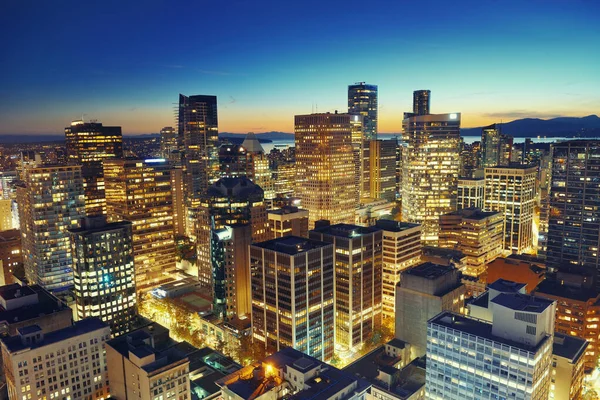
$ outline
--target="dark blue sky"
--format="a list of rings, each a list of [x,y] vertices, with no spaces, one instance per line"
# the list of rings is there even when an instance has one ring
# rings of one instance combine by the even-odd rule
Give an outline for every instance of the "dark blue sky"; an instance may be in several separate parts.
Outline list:
[[[125,133],[157,132],[162,126],[174,124],[173,109],[178,94],[217,94],[219,101],[220,130],[236,132],[280,130],[292,132],[294,114],[345,109],[347,85],[361,80],[380,85],[380,132],[399,132],[402,112],[410,109],[413,89],[432,89],[432,112],[463,112],[463,127],[528,116],[539,117],[600,113],[600,3],[596,1],[285,1],[102,1],[53,1],[5,0],[0,6],[0,21],[2,52],[0,83],[0,133],[59,133],[74,118],[97,119],[107,125],[122,125]]]

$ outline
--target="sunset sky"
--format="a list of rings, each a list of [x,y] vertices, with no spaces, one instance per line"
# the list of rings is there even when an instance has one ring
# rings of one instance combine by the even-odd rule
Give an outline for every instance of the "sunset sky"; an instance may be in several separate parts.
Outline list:
[[[0,133],[61,133],[73,118],[96,119],[106,125],[121,125],[125,134],[152,133],[174,123],[174,109],[179,93],[218,95],[220,132],[276,131],[293,132],[293,115],[347,109],[347,85],[361,81],[379,85],[379,132],[400,132],[402,112],[411,109],[413,89],[432,90],[432,113],[462,112],[464,128],[525,117],[583,116],[600,113],[600,1],[247,1],[60,1],[8,0],[0,6],[0,40],[2,44],[0,71]]]

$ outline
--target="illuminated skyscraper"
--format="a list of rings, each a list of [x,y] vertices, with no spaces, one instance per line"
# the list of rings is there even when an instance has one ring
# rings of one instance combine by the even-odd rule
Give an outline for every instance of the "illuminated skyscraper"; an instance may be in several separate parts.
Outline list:
[[[319,227],[309,232],[308,238],[334,244],[335,286],[335,344],[344,351],[353,351],[359,349],[381,325],[382,315],[382,245],[383,231],[375,227],[363,227],[347,224],[338,224]]]
[[[505,167],[499,167],[485,168],[485,178],[484,209],[491,211],[497,211],[504,215],[504,230],[503,249],[518,254],[531,250],[533,245],[533,222],[536,188],[537,167],[517,165]]]
[[[600,140],[574,140],[554,144],[550,193],[550,208],[548,229],[547,260],[548,265],[556,268],[575,269],[586,275],[596,277],[595,283],[596,287],[600,287],[600,250]]]
[[[457,192],[457,187],[460,164],[460,112],[449,114],[431,114],[408,117],[403,120],[403,139],[408,145],[403,151],[402,202],[402,217],[403,221],[422,224],[422,237],[426,244],[437,244],[439,225],[439,216],[456,210]]]
[[[290,236],[308,237],[309,213],[308,211],[294,206],[287,205],[280,208],[268,211],[268,239],[274,239],[279,237]]]
[[[473,207],[479,208],[483,208],[485,181],[483,178],[479,179],[471,178],[464,178],[460,177],[458,183],[457,210]]]
[[[216,96],[201,95],[187,96],[180,94],[179,99],[178,126],[179,143],[181,144],[186,175],[186,198],[190,201],[205,193],[211,183],[218,179],[218,131],[217,100]]]
[[[364,135],[363,140],[372,140],[377,139],[378,127],[378,89],[377,85],[371,85],[364,82],[360,82],[353,85],[348,85],[348,113],[354,115],[362,115],[364,119]]]
[[[126,160],[109,160],[104,162],[104,171],[106,186],[107,218],[109,222],[130,221],[133,225],[133,247],[136,277],[136,290],[145,291],[171,279],[169,275],[175,270],[176,253],[174,237],[174,222],[173,195],[171,185],[171,167],[164,159],[152,159],[144,160],[128,159]]]
[[[178,132],[172,127],[163,127],[160,132],[160,139],[161,157],[175,162],[180,163],[181,159]]]
[[[309,227],[313,227],[316,220],[329,220],[332,224],[345,222],[350,223],[354,222],[355,198],[356,194],[355,179],[355,171],[351,133],[352,129],[350,120],[352,116],[348,114],[337,114],[326,113],[322,114],[299,115],[295,116],[296,170],[296,196],[301,199],[303,207],[309,211]]]
[[[288,236],[250,245],[250,258],[252,305],[252,317],[253,339],[264,344],[266,348],[279,351],[283,347],[292,347],[320,360],[328,361],[333,357],[335,328],[334,321],[334,248],[331,244],[305,238]]]
[[[136,302],[135,275],[132,239],[132,223],[127,221],[117,222],[107,224],[104,216],[82,218],[81,227],[70,230],[73,261],[74,287],[77,314],[79,320],[95,316],[110,325],[112,334],[116,336],[128,332],[136,315]]]
[[[496,124],[494,124],[482,128],[481,145],[481,167],[507,166],[510,164],[512,156],[513,138],[511,135],[501,134],[500,125]]]
[[[251,224],[252,242],[260,242],[266,240],[268,236],[267,229],[268,225],[266,208],[263,190],[246,177],[239,177],[235,178],[222,178],[209,187],[206,194],[201,200],[196,212],[197,218],[196,230],[198,266],[198,277],[202,286],[213,291],[213,267],[211,259],[211,231],[238,224]]]
[[[85,199],[81,166],[46,166],[42,167],[25,167],[22,174],[23,185],[17,188],[17,200],[21,225],[23,260],[26,277],[30,284],[38,284],[51,291],[57,291],[73,286],[72,258],[68,229],[77,227],[81,218],[85,215]]]
[[[418,90],[413,92],[413,115],[418,116],[426,115],[430,114],[430,106],[431,90]]]
[[[393,203],[396,199],[396,163],[397,139],[391,139],[389,140],[373,140],[369,142],[370,176],[369,182],[370,184],[370,197],[376,199],[384,199]]]
[[[68,163],[82,165],[81,171],[84,179],[85,203],[85,210],[87,215],[97,215],[106,213],[106,204],[104,192],[103,161],[107,159],[123,157],[123,151],[121,127],[108,127],[96,122],[86,123],[79,120],[72,122],[70,127],[65,127],[66,146]]]

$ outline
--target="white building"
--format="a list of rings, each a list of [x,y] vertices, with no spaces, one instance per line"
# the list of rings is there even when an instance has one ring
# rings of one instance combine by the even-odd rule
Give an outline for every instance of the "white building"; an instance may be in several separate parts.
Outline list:
[[[48,333],[45,333],[38,325],[32,325],[18,329],[18,335],[0,339],[4,364],[3,372],[7,379],[8,393],[11,400],[83,399],[87,400],[104,399],[109,397],[106,367],[105,344],[111,335],[109,326],[95,317],[77,322],[72,326]]]
[[[496,296],[489,294],[492,322],[447,312],[442,313],[428,321],[427,337],[426,399],[458,399],[462,400],[489,399],[514,399],[519,400],[548,399],[550,384],[554,328],[555,302],[541,298],[512,292],[514,293],[500,293]]]

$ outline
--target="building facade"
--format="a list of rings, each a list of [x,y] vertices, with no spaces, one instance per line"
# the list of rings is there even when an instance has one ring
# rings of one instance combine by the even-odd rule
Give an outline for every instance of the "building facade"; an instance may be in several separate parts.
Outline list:
[[[110,326],[113,335],[120,335],[128,332],[137,313],[137,304],[133,247],[132,238],[132,223],[127,221],[107,223],[105,216],[83,218],[79,228],[70,230],[73,262],[74,290],[78,320],[93,317],[99,318]]]
[[[549,266],[560,269],[564,268],[577,269],[590,276],[598,277],[600,266],[600,255],[598,250],[600,246],[600,140],[576,140],[554,144],[551,179],[549,212],[548,235],[546,258]],[[600,281],[595,284],[600,288]]]
[[[272,239],[280,237],[292,235],[293,236],[308,237],[309,213],[308,211],[297,207],[288,205],[275,210],[268,210],[268,239]]]
[[[485,178],[459,178],[457,188],[457,210],[474,207],[479,208],[484,208],[484,202]]]
[[[370,173],[370,198],[379,199],[384,199],[393,203],[396,199],[396,155],[397,139],[391,139],[389,140],[373,140],[369,141]]]
[[[81,165],[82,174],[84,181],[85,203],[85,210],[87,215],[106,214],[106,203],[104,194],[103,161],[106,159],[123,157],[123,147],[121,127],[115,126],[105,126],[97,122],[86,122],[79,120],[72,122],[70,126],[65,128],[65,133],[67,156],[67,161],[72,164]]]
[[[407,144],[407,148],[403,151],[402,202],[402,221],[421,224],[423,239],[426,244],[437,244],[439,229],[439,216],[456,210],[457,204],[457,189],[460,161],[460,113],[425,115],[408,117],[403,120],[403,139]]]
[[[396,311],[395,312],[396,304],[395,300],[396,294],[396,286],[400,281],[401,273],[412,266],[418,264],[421,259],[422,246],[421,241],[421,229],[420,225],[381,219],[374,225],[383,231],[382,254],[383,252],[382,267],[382,306],[383,318],[395,319]]]
[[[502,251],[503,227],[503,216],[498,212],[486,212],[476,208],[468,208],[440,216],[439,247],[455,249],[460,251],[467,257],[463,273],[470,276],[479,277],[485,273],[487,264],[500,255]]]
[[[509,252],[520,254],[532,250],[533,242],[533,222],[536,188],[537,167],[515,165],[507,167],[493,167],[485,169],[484,209],[488,211],[497,211],[504,215],[504,230],[503,249]]]
[[[39,326],[35,325],[20,328],[17,336],[0,339],[9,399],[24,399],[40,400],[52,398],[97,399],[105,399],[109,397],[109,387],[104,349],[104,344],[110,337],[110,328],[98,319],[93,318],[75,322],[72,326],[48,333],[44,332]]]
[[[335,281],[335,345],[344,351],[353,351],[360,348],[381,325],[382,315],[382,250],[383,230],[373,227],[363,227],[347,224],[337,224],[318,227],[309,232],[309,238],[333,244],[335,269],[334,277]]]
[[[15,229],[0,232],[0,285],[5,285],[14,283],[13,273],[16,267],[23,263],[21,240],[21,234],[19,230]]]
[[[354,219],[355,198],[356,194],[355,179],[355,169],[351,133],[352,129],[350,121],[352,116],[348,114],[338,114],[324,113],[326,114],[295,115],[296,180],[296,196],[301,199],[303,207],[309,211],[309,228],[313,227],[315,222],[319,220],[328,220],[332,223],[352,223]]]
[[[23,260],[26,278],[31,283],[36,283],[52,291],[65,289],[73,286],[72,259],[68,229],[77,227],[80,220],[85,214],[84,182],[81,171],[81,166],[46,166],[42,167],[26,167],[22,174],[23,184],[17,188],[17,199],[22,239]]]
[[[348,86],[348,114],[356,115],[360,115],[363,117],[364,125],[364,135],[363,140],[373,140],[377,139],[378,125],[378,89],[377,85],[367,84],[363,82],[361,82]]]
[[[143,291],[153,288],[170,279],[169,275],[175,271],[176,252],[174,237],[174,220],[173,197],[171,182],[171,167],[164,159],[152,159],[144,160],[129,159],[125,160],[108,160],[104,162],[104,172],[106,187],[107,217],[108,222],[130,221],[132,225],[136,291]]]
[[[334,322],[334,250],[333,245],[314,240],[292,236],[288,236],[250,245],[250,263],[251,279],[253,340],[264,344],[266,348],[278,351],[285,347],[291,347],[319,360],[328,361],[333,357],[336,326]]]
[[[417,90],[413,92],[413,114],[418,116],[421,115],[426,115],[430,114],[430,108],[431,90]]]

